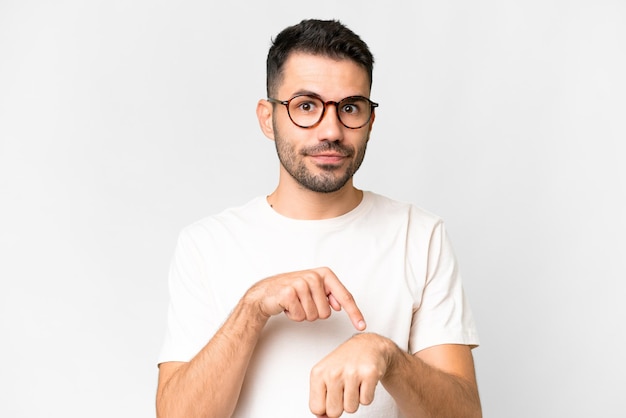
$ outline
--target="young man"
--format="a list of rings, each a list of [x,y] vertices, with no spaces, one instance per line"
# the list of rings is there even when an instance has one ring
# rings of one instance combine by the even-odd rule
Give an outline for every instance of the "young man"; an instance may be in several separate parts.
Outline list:
[[[279,186],[269,195],[195,223],[182,231],[170,273],[170,301],[168,334],[159,360],[158,417],[302,417],[306,416],[337,417],[346,412],[362,417],[480,417],[481,411],[471,351],[478,342],[453,253],[440,219],[417,208],[354,187],[352,177],[362,163],[378,105],[370,100],[373,58],[365,42],[339,22],[309,20],[283,30],[276,38],[267,58],[268,99],[259,101],[256,113],[263,133],[275,143],[280,162]]]

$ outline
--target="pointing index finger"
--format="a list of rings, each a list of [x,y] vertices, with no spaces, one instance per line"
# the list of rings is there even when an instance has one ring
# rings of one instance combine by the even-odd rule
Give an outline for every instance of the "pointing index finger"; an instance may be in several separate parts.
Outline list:
[[[326,290],[331,306],[336,310],[343,308],[350,319],[353,325],[357,330],[361,331],[365,330],[366,326],[364,318],[353,297],[344,286],[340,283],[338,279],[326,281]]]

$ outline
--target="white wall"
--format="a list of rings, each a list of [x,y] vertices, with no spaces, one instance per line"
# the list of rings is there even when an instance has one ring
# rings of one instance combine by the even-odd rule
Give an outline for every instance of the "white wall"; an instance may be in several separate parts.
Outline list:
[[[388,2],[377,1],[311,2],[311,7],[284,1],[234,2],[180,1],[77,1],[0,0],[0,357],[0,417],[152,417],[157,368],[155,362],[164,329],[167,268],[178,230],[194,220],[273,189],[278,171],[272,144],[258,130],[254,113],[256,101],[264,96],[264,59],[272,35],[305,17],[339,18],[364,37],[377,58],[373,99],[381,103],[367,159],[356,181],[359,187],[415,203],[445,217],[456,248],[481,333],[482,346],[474,351],[485,417],[623,417],[626,367],[620,344],[624,337],[626,260],[625,230],[626,2],[603,0]]]

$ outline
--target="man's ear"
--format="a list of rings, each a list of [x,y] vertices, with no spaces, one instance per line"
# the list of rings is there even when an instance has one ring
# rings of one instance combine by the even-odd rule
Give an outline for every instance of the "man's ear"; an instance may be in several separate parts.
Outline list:
[[[372,130],[375,118],[376,115],[374,110],[372,110],[371,119],[370,117],[369,126],[369,133]]]
[[[274,133],[272,116],[273,114],[273,105],[268,101],[262,98],[257,104],[256,112],[260,127],[265,136],[270,140],[274,140]]]

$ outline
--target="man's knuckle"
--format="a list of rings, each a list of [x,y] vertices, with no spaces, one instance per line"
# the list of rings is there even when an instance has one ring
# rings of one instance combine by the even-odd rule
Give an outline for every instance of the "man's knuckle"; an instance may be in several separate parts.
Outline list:
[[[317,364],[311,369],[310,376],[312,380],[316,380],[320,378],[322,375],[323,369],[321,365]]]
[[[350,413],[355,413],[358,409],[358,404],[354,405],[345,405],[344,408],[345,412]]]
[[[307,321],[312,322],[317,320],[318,318],[319,320],[319,315],[317,311],[313,311],[307,314]]]
[[[318,312],[318,315],[319,319],[328,319],[331,315],[330,309],[326,311]]]
[[[285,312],[288,318],[293,321],[297,322],[301,322],[305,320],[306,318],[304,314],[303,313],[295,312]]]
[[[297,297],[297,292],[295,288],[290,286],[287,286],[282,289],[281,293],[285,299],[290,300]]]
[[[298,293],[305,291],[308,287],[308,285],[305,280],[299,279],[298,279],[293,281],[290,287],[291,287]]]
[[[326,410],[322,407],[317,407],[311,406],[310,409],[313,414],[319,416],[324,415],[325,411]]]
[[[337,381],[343,378],[344,371],[339,369],[329,369],[326,373],[331,382],[332,381]]]
[[[361,396],[361,398],[360,403],[364,405],[370,405],[373,401],[374,400],[373,396],[368,394],[365,394]]]

